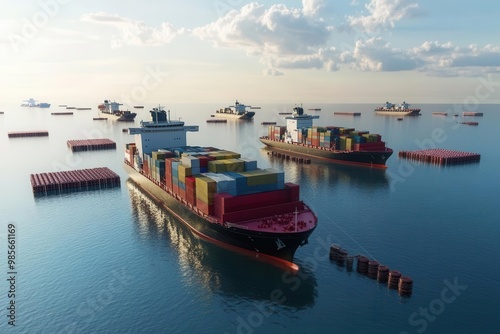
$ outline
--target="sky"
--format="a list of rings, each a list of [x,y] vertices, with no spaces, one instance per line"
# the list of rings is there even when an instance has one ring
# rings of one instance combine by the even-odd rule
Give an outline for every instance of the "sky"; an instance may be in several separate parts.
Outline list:
[[[146,103],[231,103],[235,98],[249,104],[274,103],[376,103],[408,101],[414,105],[420,103],[500,103],[500,19],[500,5],[499,1],[403,0],[292,0],[288,1],[198,0],[191,1],[155,0],[88,1],[70,0],[2,0],[0,22],[0,101],[16,103],[31,97],[43,102],[85,101],[91,106],[105,99],[117,100],[127,105]]]

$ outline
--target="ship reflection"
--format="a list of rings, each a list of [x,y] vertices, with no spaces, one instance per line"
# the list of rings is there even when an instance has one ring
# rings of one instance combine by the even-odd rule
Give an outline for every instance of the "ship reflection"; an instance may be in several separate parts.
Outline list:
[[[177,253],[181,278],[187,286],[193,286],[202,287],[208,294],[220,294],[229,299],[259,301],[263,303],[271,303],[278,307],[300,309],[312,307],[317,296],[317,284],[313,272],[301,268],[297,273],[293,273],[229,250],[224,249],[205,240],[192,233],[187,226],[173,216],[157,202],[145,193],[132,181],[128,180],[126,184],[129,191],[133,213],[137,226],[137,233],[140,238],[146,240],[163,240],[168,252]],[[231,309],[233,303],[226,303],[224,307]]]
[[[280,157],[268,155],[269,150],[264,148],[260,150],[263,158],[268,160],[272,167],[280,170],[284,170],[288,180],[301,185],[311,183],[326,183],[333,187],[337,185],[352,186],[368,188],[389,188],[389,181],[385,169],[373,168],[351,165],[337,164],[314,160],[309,164],[304,164],[289,160],[285,160]]]

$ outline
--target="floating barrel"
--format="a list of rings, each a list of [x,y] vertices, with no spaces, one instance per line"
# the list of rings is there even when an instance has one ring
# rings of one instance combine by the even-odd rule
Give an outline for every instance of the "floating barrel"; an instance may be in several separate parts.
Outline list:
[[[344,266],[346,259],[348,255],[348,252],[346,250],[340,249],[338,253],[337,265]]]
[[[398,289],[398,293],[401,295],[409,295],[412,293],[413,281],[410,277],[406,276],[402,276],[399,278]]]
[[[393,270],[389,272],[388,283],[388,287],[391,289],[397,289],[399,284],[399,280],[401,276],[401,274],[400,272],[396,270]]]
[[[388,267],[384,265],[380,265],[378,266],[377,275],[377,281],[381,283],[387,283],[389,275],[389,267]]]
[[[368,271],[368,267],[369,259],[364,256],[358,256],[357,267],[357,271],[362,274],[366,274]]]
[[[339,255],[338,253],[341,248],[340,247],[340,246],[335,245],[331,245],[330,248],[330,259],[334,261],[337,261]]]
[[[371,279],[376,279],[377,277],[378,272],[379,262],[378,262],[374,260],[368,262],[368,277],[373,278]]]
[[[348,271],[352,271],[354,259],[354,256],[347,256],[346,259],[346,267]]]

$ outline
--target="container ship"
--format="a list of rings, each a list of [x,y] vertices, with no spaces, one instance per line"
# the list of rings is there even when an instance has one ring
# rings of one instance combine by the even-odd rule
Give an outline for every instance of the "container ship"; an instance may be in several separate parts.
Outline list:
[[[186,125],[181,121],[172,121],[169,114],[160,108],[151,110],[152,121],[147,122],[141,121],[140,127],[128,129],[129,134],[135,135],[135,142],[126,145],[124,167],[132,180],[142,189],[157,200],[195,233],[223,247],[242,252],[290,269],[299,269],[293,262],[294,255],[298,247],[307,244],[308,238],[317,226],[317,216],[299,197],[299,185],[284,182],[284,173],[273,169],[258,169],[256,160],[242,158],[239,153],[210,147],[188,146],[186,139],[187,131],[199,131],[199,126]]]
[[[29,98],[31,99],[26,100],[25,99],[21,105],[23,107],[29,107],[44,108],[48,108],[52,105],[50,103],[46,103],[46,102],[39,103],[35,100],[33,98]]]
[[[357,131],[353,128],[348,128],[333,126],[321,127],[317,126],[313,126],[313,120],[320,117],[316,115],[310,115],[304,114],[303,108],[298,106],[294,108],[291,116],[285,117],[287,124],[286,126],[268,126],[268,136],[260,137],[260,141],[272,150],[315,158],[324,159],[333,162],[351,164],[355,164],[365,166],[386,168],[385,164],[388,158],[393,154],[393,150],[387,147],[379,134],[371,134],[367,131]]]
[[[220,117],[232,119],[245,119],[247,120],[252,119],[256,112],[246,110],[247,108],[258,109],[261,107],[254,107],[248,106],[236,100],[234,105],[216,110],[215,116]]]
[[[112,102],[108,100],[104,100],[103,104],[98,105],[98,109],[100,110],[100,114],[108,118],[112,118],[113,120],[127,122],[133,122],[137,114],[133,112],[120,110],[121,103],[116,102]]]
[[[389,102],[386,102],[385,104],[379,107],[375,108],[374,112],[379,115],[383,115],[404,116],[416,116],[420,115],[421,108],[410,108],[410,104],[404,102],[398,106]]]

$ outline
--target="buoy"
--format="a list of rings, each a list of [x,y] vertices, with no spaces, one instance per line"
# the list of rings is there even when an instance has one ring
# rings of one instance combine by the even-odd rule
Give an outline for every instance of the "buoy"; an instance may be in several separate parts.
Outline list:
[[[388,267],[384,265],[379,265],[377,272],[377,281],[381,283],[387,283],[389,274],[389,267]]]
[[[377,277],[378,272],[379,262],[375,261],[369,261],[368,264],[368,277],[373,278],[371,279],[376,279]]]
[[[398,288],[399,280],[401,276],[401,274],[400,272],[396,270],[393,270],[389,272],[388,283],[388,287],[391,289],[396,289]]]
[[[406,276],[402,276],[399,278],[398,289],[398,293],[401,295],[409,295],[412,293],[413,281],[410,277]]]
[[[368,270],[368,267],[369,259],[364,256],[360,256],[358,257],[357,266],[357,271],[362,274],[366,274]]]

